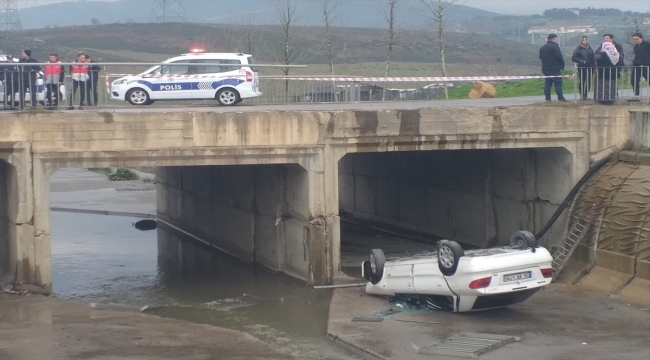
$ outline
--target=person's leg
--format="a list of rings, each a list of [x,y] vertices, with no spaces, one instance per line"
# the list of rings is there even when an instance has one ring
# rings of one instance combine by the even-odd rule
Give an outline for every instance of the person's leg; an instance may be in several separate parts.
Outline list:
[[[37,77],[35,73],[30,73],[29,76],[29,81],[31,104],[32,107],[36,107],[37,103],[38,95],[37,81]]]
[[[589,81],[588,73],[588,69],[584,68],[579,68],[578,72],[580,88],[580,95],[582,100],[587,100],[589,88],[588,80]]]
[[[565,100],[563,93],[563,81],[561,77],[556,77],[558,78],[554,78],[555,91],[558,97],[558,100]]]
[[[45,84],[45,96],[44,103],[45,101],[45,106],[52,106],[53,103],[52,98],[52,88],[53,84],[49,83]]]
[[[87,98],[87,85],[86,81],[79,81],[80,95],[80,107],[82,107],[85,105]]]
[[[544,87],[544,93],[546,101],[551,101],[551,87],[553,82],[552,78],[545,78]],[[549,75],[545,72],[542,73],[546,76],[548,76]]]
[[[79,81],[77,80],[73,80],[72,95],[70,101],[71,107],[74,103],[74,98],[76,94],[79,87]]]
[[[60,95],[60,90],[58,82],[53,84],[52,85],[52,106],[57,107],[58,107]]]

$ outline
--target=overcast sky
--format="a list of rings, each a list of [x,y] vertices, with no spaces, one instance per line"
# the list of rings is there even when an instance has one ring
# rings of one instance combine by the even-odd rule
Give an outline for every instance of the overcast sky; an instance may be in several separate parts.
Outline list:
[[[494,12],[506,14],[535,14],[554,7],[561,8],[574,7],[617,8],[623,10],[630,10],[643,12],[650,11],[650,0],[546,0],[459,0],[460,4],[464,1],[466,5]],[[39,5],[57,2],[72,1],[94,1],[92,0],[18,0],[19,7]],[[130,0],[141,3],[150,3],[152,0]],[[187,2],[194,1],[207,1],[205,0],[183,0]],[[233,1],[247,1],[245,0],[230,0]],[[117,1],[115,0],[103,0],[106,1]]]

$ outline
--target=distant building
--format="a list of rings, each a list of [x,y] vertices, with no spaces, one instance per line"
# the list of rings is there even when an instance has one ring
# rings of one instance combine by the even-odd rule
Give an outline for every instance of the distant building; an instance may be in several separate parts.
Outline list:
[[[580,14],[580,10],[576,8],[572,8],[567,10],[570,11],[579,16]]]
[[[528,29],[528,34],[532,34],[547,35],[552,33],[559,34],[598,34],[598,30],[595,26],[591,25],[547,25],[543,26],[534,26]]]

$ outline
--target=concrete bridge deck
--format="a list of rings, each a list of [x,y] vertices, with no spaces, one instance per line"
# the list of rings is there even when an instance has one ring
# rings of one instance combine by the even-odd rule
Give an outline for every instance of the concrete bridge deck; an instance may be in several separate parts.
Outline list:
[[[160,218],[211,242],[245,260],[253,261],[314,283],[328,283],[339,274],[340,234],[339,210],[408,228],[427,231],[480,245],[504,241],[515,229],[539,229],[593,160],[606,155],[627,140],[631,107],[571,103],[529,106],[538,99],[473,100],[470,106],[456,107],[469,101],[337,104],[304,104],[271,106],[139,108],[45,112],[0,112],[0,201],[0,248],[7,249],[0,275],[49,286],[50,282],[49,176],[60,168],[127,167],[151,166],[158,167],[158,211]],[[173,258],[173,243],[180,240],[172,236],[166,255]]]

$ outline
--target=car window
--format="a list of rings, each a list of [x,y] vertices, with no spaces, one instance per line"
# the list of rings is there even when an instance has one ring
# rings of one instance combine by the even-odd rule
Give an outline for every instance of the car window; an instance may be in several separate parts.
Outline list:
[[[188,74],[190,70],[188,65],[189,61],[187,60],[181,60],[170,63],[170,65],[164,65],[159,68],[155,70],[151,73],[159,75],[159,74],[166,75],[183,75]]]
[[[247,57],[247,62],[249,65],[251,64],[255,64],[255,61],[253,57],[252,56],[248,56],[250,57]],[[258,71],[255,67],[251,66],[250,66],[251,70],[252,70],[256,72]]]
[[[241,67],[227,66],[223,66],[223,64],[233,64],[237,65],[241,64],[241,61],[237,60],[208,59],[200,59],[192,60],[191,63],[202,64],[206,64],[204,65],[192,66],[190,70],[193,74],[201,74],[220,73],[238,70]]]

